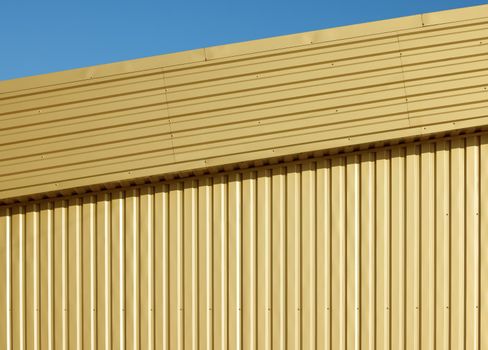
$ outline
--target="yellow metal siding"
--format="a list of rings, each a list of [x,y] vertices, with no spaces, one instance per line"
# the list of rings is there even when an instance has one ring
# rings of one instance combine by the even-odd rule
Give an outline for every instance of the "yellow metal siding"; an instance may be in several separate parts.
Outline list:
[[[4,199],[120,181],[137,179],[287,155],[409,137],[487,125],[488,5],[300,34],[156,57],[0,83],[0,199]]]
[[[159,349],[256,349],[353,349],[454,349],[487,347],[488,301],[488,136],[484,133],[281,164],[99,193],[0,207],[0,348],[7,349],[46,347],[60,349],[100,348]]]

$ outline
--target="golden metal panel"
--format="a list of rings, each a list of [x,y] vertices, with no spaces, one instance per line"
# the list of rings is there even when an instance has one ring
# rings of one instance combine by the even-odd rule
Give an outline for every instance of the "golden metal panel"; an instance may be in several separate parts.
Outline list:
[[[391,241],[391,331],[392,347],[399,349],[405,349],[405,281],[404,277],[405,265],[405,194],[403,190],[405,187],[405,150],[397,148],[391,151],[391,230],[392,234]]]
[[[487,125],[487,105],[488,5],[408,17],[196,50],[1,82],[0,89],[0,201],[5,202],[28,196],[66,194],[76,189],[144,180],[172,173],[200,171],[229,164],[374,143],[387,140],[417,137],[442,132]],[[142,317],[141,310],[131,307],[131,293],[128,297],[127,322]],[[127,332],[127,340],[146,342],[139,330]],[[238,319],[224,311],[224,319],[237,323]],[[96,280],[92,284],[95,292],[105,290]],[[55,295],[64,293],[61,285],[52,287]],[[318,295],[304,301],[307,306],[318,301]],[[86,326],[83,334],[96,334],[97,330]],[[312,325],[320,320],[304,316]],[[52,317],[65,317],[59,310]],[[239,335],[229,334],[229,342]],[[433,283],[429,273],[426,282]],[[270,333],[265,338],[277,337]],[[103,273],[100,282],[107,278]]]
[[[93,193],[0,207],[0,340],[3,348],[35,348],[39,345],[78,349],[120,347],[157,349],[180,348],[316,348],[347,349],[414,348],[453,349],[486,345],[486,337],[482,330],[486,322],[486,204],[487,134],[476,133],[251,168]]]
[[[451,158],[451,206],[452,210],[451,225],[451,245],[452,249],[451,258],[451,303],[450,307],[451,313],[451,346],[455,348],[464,347],[465,342],[466,322],[465,317],[466,313],[465,306],[466,297],[465,292],[466,288],[465,271],[466,271],[465,264],[466,226],[465,222],[466,208],[465,196],[466,182],[465,176],[466,172],[465,166],[466,162],[465,157],[466,150],[465,139],[457,139],[452,141]]]
[[[286,264],[287,268],[287,298],[288,302],[287,309],[287,345],[291,348],[299,348],[301,343],[300,330],[301,311],[300,282],[301,240],[300,219],[301,215],[300,204],[300,195],[299,188],[301,180],[301,169],[299,164],[293,164],[287,168],[287,215],[287,260]]]
[[[360,228],[361,236],[361,296],[360,303],[361,307],[360,332],[361,349],[375,349],[375,328],[375,297],[376,293],[375,274],[375,242],[376,238],[375,233],[375,205],[372,205],[375,197],[374,191],[375,185],[375,154],[371,153],[367,153],[361,156],[360,185],[361,212],[360,213],[361,224]]]
[[[449,319],[450,289],[449,285],[450,281],[450,199],[449,172],[449,155],[450,151],[448,142],[439,141],[437,144],[435,152],[436,171],[435,184],[435,196],[436,210],[435,216],[436,234],[436,255],[435,269],[436,281],[436,293],[435,297],[437,301],[435,313],[436,327],[436,344],[441,348],[445,348],[449,347],[450,322]]]
[[[0,83],[0,200],[55,193],[71,196],[0,206],[0,349],[36,348],[251,349],[358,349],[448,349],[488,347],[488,305],[487,198],[488,138],[485,132],[351,152],[351,146],[487,126],[488,6],[470,8],[172,54]],[[160,175],[190,172],[210,168],[210,174],[160,182]],[[251,169],[214,173],[220,166],[242,162],[255,163]],[[315,151],[318,157],[291,162],[284,157]],[[281,157],[287,162],[262,167],[260,159]],[[343,148],[347,153],[320,157],[320,151]],[[114,182],[125,187],[101,192],[98,183],[113,187]],[[161,183],[126,187],[145,178]],[[95,192],[82,195],[87,187]]]
[[[480,214],[479,212],[480,220],[480,243],[479,247],[480,253],[480,294],[479,296],[480,304],[479,308],[480,312],[480,331],[488,328],[488,309],[486,306],[486,301],[488,297],[488,254],[485,253],[488,248],[488,221],[487,217],[488,211],[488,204],[486,200],[488,194],[487,189],[488,191],[488,144],[487,146],[488,138],[485,134],[480,139],[480,180]],[[479,344],[482,349],[488,347],[488,332],[481,331]]]

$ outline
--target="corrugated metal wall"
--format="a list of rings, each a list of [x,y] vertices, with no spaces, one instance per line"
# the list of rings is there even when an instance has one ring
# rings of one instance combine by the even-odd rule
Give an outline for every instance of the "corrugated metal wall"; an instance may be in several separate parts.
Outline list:
[[[472,135],[297,162],[160,184],[0,208],[0,349],[84,349],[156,349],[465,349],[488,349],[488,135]]]
[[[0,83],[0,200],[22,196],[146,177],[300,153],[386,140],[417,136],[451,130],[488,125],[488,5],[477,7],[331,29],[126,62]]]

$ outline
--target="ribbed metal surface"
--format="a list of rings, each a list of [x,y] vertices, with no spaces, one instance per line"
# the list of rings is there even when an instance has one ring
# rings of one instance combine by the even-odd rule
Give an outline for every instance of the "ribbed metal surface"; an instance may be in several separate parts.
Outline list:
[[[0,83],[0,199],[192,170],[300,153],[422,135],[488,124],[488,5],[478,7],[416,16],[193,51]]]
[[[386,148],[166,183],[0,208],[0,348],[5,349],[82,349],[155,349],[465,349],[488,348],[488,243],[488,136],[484,134]]]

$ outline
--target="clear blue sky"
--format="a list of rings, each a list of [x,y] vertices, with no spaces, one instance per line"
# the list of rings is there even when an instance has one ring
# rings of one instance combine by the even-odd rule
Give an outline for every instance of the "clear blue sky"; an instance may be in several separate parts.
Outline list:
[[[0,80],[45,73],[166,53],[287,34],[435,11],[484,4],[488,1],[468,0],[333,0],[312,1],[308,0],[283,1],[252,0],[228,1],[194,0],[126,1],[101,0],[59,1],[40,0],[30,2],[19,0],[0,0]]]

